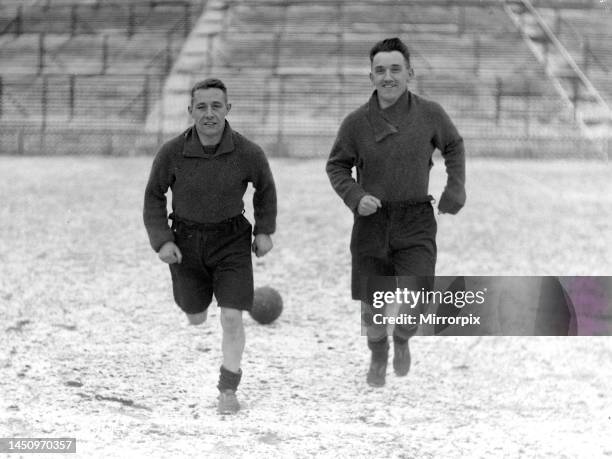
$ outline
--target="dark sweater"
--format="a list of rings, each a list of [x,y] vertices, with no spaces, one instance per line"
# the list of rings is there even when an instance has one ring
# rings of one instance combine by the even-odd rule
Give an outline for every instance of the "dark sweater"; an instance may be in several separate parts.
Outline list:
[[[438,205],[440,212],[456,214],[465,203],[465,156],[462,138],[448,116],[440,105],[407,91],[391,106],[383,110],[379,108],[376,90],[367,103],[348,115],[341,125],[326,166],[326,170],[333,187],[349,208],[355,213],[362,196],[370,194],[384,201],[420,200],[428,195],[429,171],[433,165],[432,154],[437,147],[444,157],[448,180]],[[357,171],[357,181],[351,176],[353,166]]]
[[[169,229],[166,202],[166,193],[170,187],[172,191],[172,210],[177,217],[200,223],[216,223],[240,214],[244,208],[243,197],[250,181],[255,189],[253,200],[255,222],[254,234],[272,234],[275,230],[277,207],[275,186],[270,168],[264,153],[260,147],[232,129],[227,121],[220,144],[213,155],[205,153],[194,126],[163,145],[154,159],[144,198],[144,221],[151,245],[156,252],[164,243],[174,240],[173,232]]]

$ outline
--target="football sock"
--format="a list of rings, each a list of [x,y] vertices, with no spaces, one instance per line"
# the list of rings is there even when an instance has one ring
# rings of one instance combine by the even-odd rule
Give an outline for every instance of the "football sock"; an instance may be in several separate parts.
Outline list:
[[[389,347],[387,336],[385,335],[382,339],[376,340],[372,340],[368,337],[368,346],[371,351],[375,353],[383,353],[388,351]]]
[[[221,366],[220,369],[219,381],[217,387],[220,392],[230,389],[236,391],[241,379],[242,373],[241,369],[236,373],[232,372]]]

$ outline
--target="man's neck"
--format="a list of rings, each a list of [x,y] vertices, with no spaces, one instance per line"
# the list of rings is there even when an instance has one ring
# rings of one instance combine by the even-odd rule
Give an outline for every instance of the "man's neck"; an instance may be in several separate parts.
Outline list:
[[[399,95],[396,99],[392,101],[388,101],[382,100],[379,94],[377,92],[377,98],[378,104],[380,109],[383,110],[392,106],[398,102],[400,100],[407,90],[407,89]]]
[[[196,125],[196,131],[198,135],[199,140],[202,146],[214,146],[218,144],[219,144],[223,136],[223,132],[220,134],[213,137],[204,135],[204,134],[199,131]]]

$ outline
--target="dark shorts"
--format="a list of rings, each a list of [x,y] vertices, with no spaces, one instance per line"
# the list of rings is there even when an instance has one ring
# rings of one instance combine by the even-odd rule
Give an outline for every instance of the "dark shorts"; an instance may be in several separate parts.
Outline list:
[[[379,277],[375,282],[379,288],[386,281],[379,276],[423,276],[433,281],[437,252],[436,240],[437,226],[431,201],[418,203],[383,203],[383,207],[370,216],[355,216],[351,242],[352,266],[352,279],[351,286],[353,299],[367,301],[369,288],[367,279]],[[387,279],[388,289],[395,289],[397,280],[391,277]]]
[[[182,263],[169,265],[172,278],[174,299],[178,306],[187,314],[201,313],[207,309],[214,295],[220,307],[242,310],[250,310],[253,302],[253,273],[251,255],[251,240],[252,226],[242,214],[219,224],[201,226],[191,225],[175,219],[173,226],[175,241],[183,256]]]

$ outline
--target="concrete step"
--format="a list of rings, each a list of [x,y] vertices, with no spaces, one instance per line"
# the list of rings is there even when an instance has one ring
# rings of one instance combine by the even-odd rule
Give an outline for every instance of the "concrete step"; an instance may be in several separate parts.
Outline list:
[[[214,36],[222,32],[226,22],[227,9],[225,2],[218,0],[210,0],[202,15],[197,20],[178,57],[175,61],[172,69],[165,82],[162,97],[151,111],[145,123],[145,133],[160,130],[164,133],[172,133],[176,134],[185,128],[189,123],[187,108],[189,101],[189,89],[194,82],[204,77],[213,50]]]

